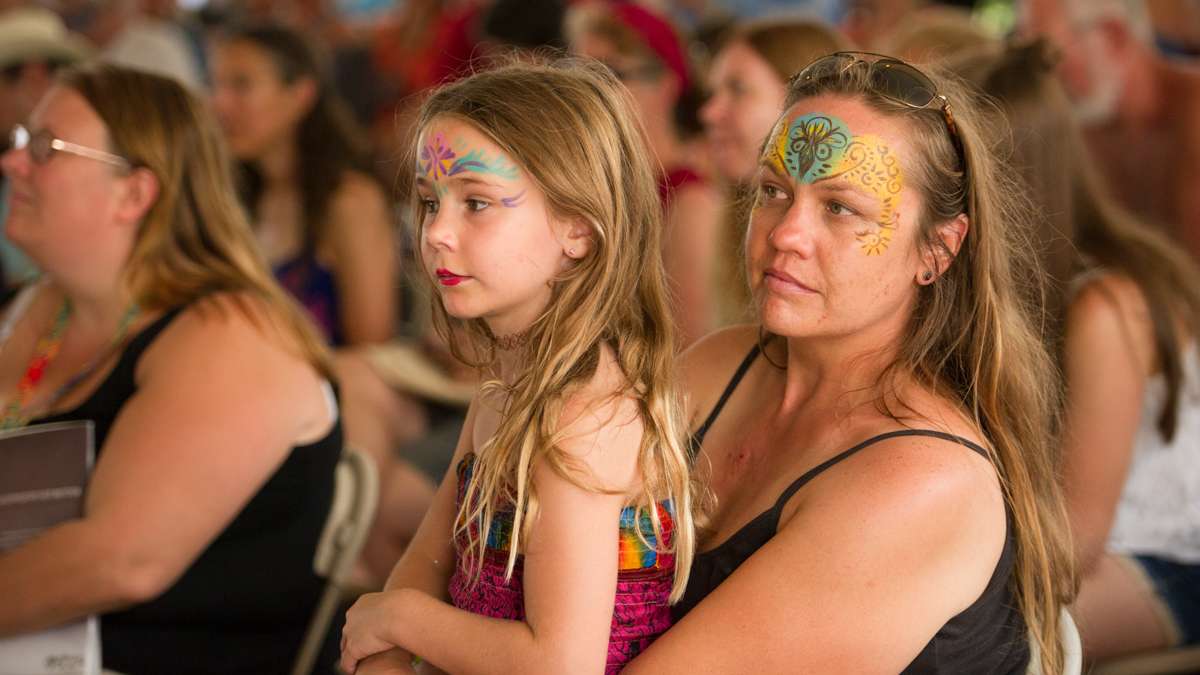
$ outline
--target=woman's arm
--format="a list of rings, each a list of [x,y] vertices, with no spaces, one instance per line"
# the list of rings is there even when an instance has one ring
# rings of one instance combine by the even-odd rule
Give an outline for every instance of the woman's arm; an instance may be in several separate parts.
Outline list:
[[[968,449],[938,439],[911,437],[884,440],[832,468],[802,490],[794,516],[785,511],[780,531],[694,609],[624,670],[630,674],[714,672],[797,673],[897,673],[909,664],[942,625],[973,602],[984,590],[998,561],[1004,539],[1005,515],[1002,495],[991,464]]]
[[[1069,308],[1064,347],[1064,367],[1067,386],[1067,403],[1063,453],[1065,495],[1081,571],[1086,574],[1103,554],[1132,457],[1134,441],[1140,421],[1147,375],[1154,367],[1153,336],[1140,290],[1129,280],[1110,276],[1098,280],[1081,289]]]
[[[109,611],[155,598],[169,588],[236,515],[282,462],[297,441],[316,437],[332,423],[314,369],[267,337],[228,301],[219,301],[225,306],[202,312],[195,308],[185,311],[145,354],[138,369],[138,390],[124,405],[111,430],[88,485],[84,518],[51,529],[0,558],[0,635],[39,630],[90,614]]]
[[[333,264],[340,305],[340,322],[346,342],[352,345],[384,342],[393,336],[398,305],[397,241],[388,202],[381,188],[367,176],[349,172],[332,200],[325,238],[333,255]]]
[[[565,411],[567,437],[559,447],[602,485],[622,487],[617,494],[603,494],[580,488],[542,463],[535,467],[534,481],[540,504],[538,520],[525,546],[524,577],[525,621],[504,621],[463,611],[418,590],[403,590],[373,598],[364,611],[365,623],[376,625],[373,630],[356,630],[353,609],[347,623],[351,643],[364,644],[374,639],[402,646],[449,673],[518,672],[522,673],[603,672],[615,600],[618,529],[625,488],[633,484],[642,431],[633,402],[624,399],[575,416]],[[343,667],[350,667],[358,656],[353,649],[343,657]]]
[[[680,345],[686,347],[712,330],[715,322],[715,305],[712,299],[711,285],[717,247],[717,239],[721,215],[719,200],[711,187],[703,184],[693,184],[681,188],[676,194],[667,216],[667,227],[664,242],[664,262],[676,303],[675,317],[679,333]]]

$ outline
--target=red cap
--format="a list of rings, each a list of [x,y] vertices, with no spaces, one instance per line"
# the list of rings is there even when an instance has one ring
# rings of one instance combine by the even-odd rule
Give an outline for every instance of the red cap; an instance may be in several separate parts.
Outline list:
[[[689,71],[683,48],[676,32],[667,19],[633,2],[618,1],[611,3],[610,7],[614,17],[637,34],[645,45],[674,73],[679,82],[681,92],[687,89],[690,83]]]

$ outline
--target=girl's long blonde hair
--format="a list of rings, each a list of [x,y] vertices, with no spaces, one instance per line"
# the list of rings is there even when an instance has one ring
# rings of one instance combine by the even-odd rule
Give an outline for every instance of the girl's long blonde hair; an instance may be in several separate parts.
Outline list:
[[[603,490],[557,447],[559,420],[565,398],[595,375],[604,346],[611,349],[628,385],[618,395],[635,399],[644,431],[637,461],[642,483],[632,503],[639,510],[635,523],[649,517],[659,548],[666,542],[655,503],[671,499],[674,525],[668,549],[677,561],[672,600],[679,597],[686,582],[694,548],[692,498],[681,408],[675,385],[675,341],[661,252],[662,211],[645,138],[624,89],[602,65],[571,59],[513,62],[439,88],[423,103],[415,128],[417,136],[436,118],[451,117],[469,123],[502,149],[544,194],[553,217],[591,224],[593,245],[588,255],[555,281],[548,307],[532,326],[527,347],[528,365],[511,386],[501,387],[490,370],[496,354],[485,322],[450,318],[439,301],[432,302],[433,324],[459,358],[480,367],[493,378],[483,387],[503,391],[507,398],[498,430],[476,456],[473,475],[456,518],[455,535],[470,542],[460,552],[479,572],[489,530],[499,509],[511,504],[515,510],[507,573],[512,574],[521,544],[536,516],[538,502],[531,469],[540,462],[585,489]],[[424,207],[409,184],[416,224],[424,221]]]
[[[261,253],[237,197],[231,173],[230,161],[218,126],[205,105],[174,80],[118,66],[101,64],[63,71],[58,83],[82,95],[105,123],[113,150],[130,161],[133,166],[152,172],[160,185],[158,197],[140,224],[123,279],[137,305],[144,310],[166,310],[183,306],[218,292],[245,293],[262,303],[269,324],[285,333],[288,342],[326,378],[332,375],[328,349],[303,311],[275,281]],[[239,302],[248,317],[263,328],[256,312]]]
[[[918,246],[941,250],[952,263],[934,284],[922,285],[897,358],[883,377],[907,374],[956,401],[988,441],[990,457],[1001,482],[1017,550],[1012,583],[1025,622],[1040,651],[1043,673],[1061,673],[1064,656],[1058,638],[1059,610],[1072,599],[1077,585],[1065,507],[1058,479],[1058,420],[1062,389],[1055,362],[1044,341],[1039,310],[1041,272],[1032,242],[1030,217],[1019,188],[995,152],[999,135],[985,126],[979,102],[964,87],[935,73],[926,73],[951,104],[953,131],[939,104],[916,110],[876,94],[866,68],[853,66],[819,79],[794,81],[788,89],[787,109],[802,99],[824,94],[853,97],[884,115],[905,121],[914,153],[908,168],[923,197]],[[969,219],[969,230],[956,256],[937,237],[937,226],[964,213]]]

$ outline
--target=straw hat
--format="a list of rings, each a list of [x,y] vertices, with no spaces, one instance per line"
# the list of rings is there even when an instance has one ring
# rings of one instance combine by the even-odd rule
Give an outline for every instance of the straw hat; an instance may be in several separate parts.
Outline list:
[[[467,407],[474,394],[477,386],[476,382],[466,382],[455,379],[425,353],[420,344],[414,341],[396,340],[385,344],[369,347],[366,353],[367,358],[381,379],[394,388],[410,393],[422,398],[457,407]]]
[[[33,60],[45,59],[70,63],[82,60],[91,55],[92,50],[85,38],[67,30],[60,17],[52,11],[43,8],[29,7],[0,12],[0,68]]]

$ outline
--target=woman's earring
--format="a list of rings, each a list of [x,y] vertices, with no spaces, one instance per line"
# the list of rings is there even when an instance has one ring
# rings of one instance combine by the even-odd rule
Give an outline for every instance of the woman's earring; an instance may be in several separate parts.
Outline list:
[[[932,280],[934,276],[932,272],[930,271],[926,271],[923,275],[923,281],[928,282]]]

